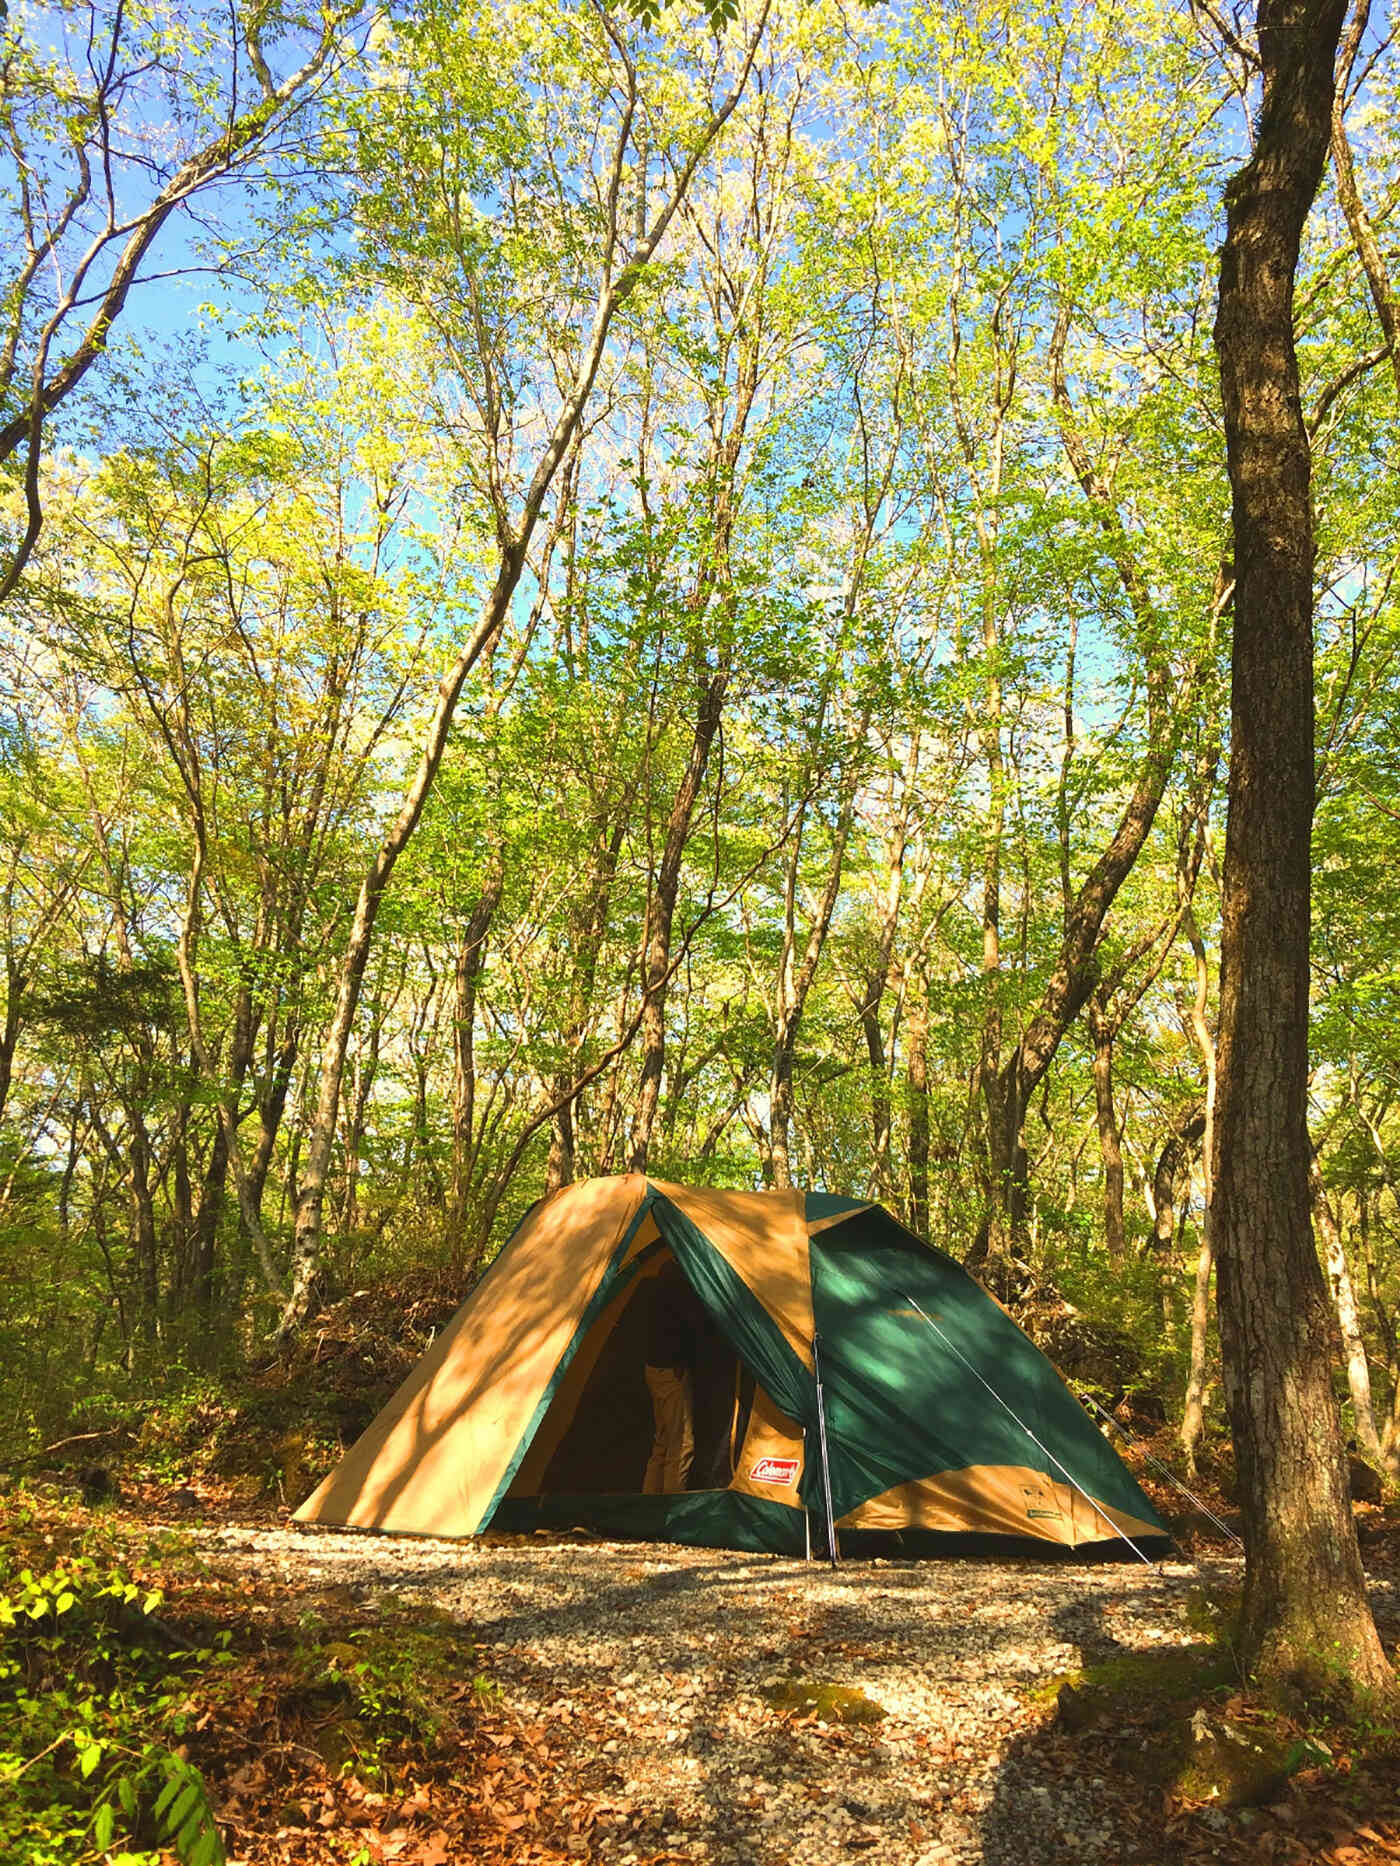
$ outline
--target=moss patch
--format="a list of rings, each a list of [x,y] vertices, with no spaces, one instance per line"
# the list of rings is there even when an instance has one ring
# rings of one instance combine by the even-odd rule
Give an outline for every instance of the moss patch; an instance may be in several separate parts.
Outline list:
[[[1242,1608],[1242,1589],[1232,1588],[1211,1590],[1191,1589],[1183,1602],[1183,1612],[1187,1624],[1194,1632],[1207,1638],[1232,1644],[1238,1644],[1238,1629]]]
[[[1054,1674],[1032,1687],[1027,1696],[1031,1703],[1054,1703],[1067,1685],[1082,1705],[1087,1721],[1152,1702],[1176,1705],[1238,1680],[1237,1669],[1228,1648],[1201,1644],[1142,1652],[1127,1652],[1076,1670]]]
[[[1242,1693],[1234,1655],[1228,1646],[1201,1643],[1154,1651],[1125,1653],[1040,1683],[1028,1696],[1033,1703],[1056,1703],[1058,1729],[1092,1743],[1100,1756],[1111,1754],[1117,1771],[1165,1791],[1178,1806],[1207,1805],[1222,1809],[1258,1808],[1280,1800],[1295,1774],[1332,1764],[1332,1751],[1292,1720]]]
[[[1202,1707],[1189,1719],[1185,1749],[1175,1775],[1174,1791],[1188,1801],[1213,1802],[1226,1808],[1258,1807],[1277,1799],[1296,1770],[1327,1759],[1327,1752],[1266,1720],[1231,1716],[1227,1710]]]
[[[887,1714],[884,1708],[858,1688],[797,1678],[785,1680],[763,1687],[761,1694],[765,1700],[778,1709],[826,1723],[853,1725],[867,1725],[882,1721]]]

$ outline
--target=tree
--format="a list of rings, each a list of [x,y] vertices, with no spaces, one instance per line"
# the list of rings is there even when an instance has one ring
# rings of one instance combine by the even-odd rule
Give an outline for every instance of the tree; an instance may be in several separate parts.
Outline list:
[[[344,61],[354,7],[269,7],[260,0],[223,9],[83,3],[0,15],[0,221],[10,236],[0,324],[0,463],[22,462],[23,521],[0,573],[0,602],[10,595],[38,540],[43,520],[40,471],[47,419],[80,385],[104,352],[165,226],[179,211],[217,185],[235,181],[286,150],[289,125],[314,89]]]
[[[290,1289],[280,1328],[284,1340],[298,1329],[312,1306],[321,1253],[324,1186],[334,1144],[345,1060],[380,903],[400,857],[411,841],[440,765],[462,686],[489,643],[498,635],[527,566],[536,528],[556,477],[575,448],[616,319],[647,273],[696,174],[740,101],[767,25],[767,0],[729,67],[721,54],[682,105],[667,96],[666,70],[648,71],[603,9],[559,26],[554,50],[575,86],[530,99],[531,82],[503,56],[495,23],[482,21],[473,53],[496,63],[504,102],[493,120],[480,64],[467,62],[460,21],[438,16],[403,34],[402,81],[416,89],[410,122],[377,121],[371,145],[379,188],[389,191],[395,162],[412,187],[419,175],[432,191],[421,205],[442,242],[442,256],[459,315],[456,332],[486,451],[486,486],[495,532],[494,566],[478,619],[447,666],[401,802],[362,879],[338,972],[335,1008],[322,1048],[316,1105],[298,1197]],[[581,113],[601,125],[597,164],[572,177],[549,165],[547,148],[527,161],[527,127],[573,139]],[[553,383],[544,405],[520,390],[525,334],[541,315],[540,292],[548,293]],[[494,241],[479,201],[499,191],[510,197],[517,220],[507,239]],[[530,250],[535,214],[556,214],[559,251]],[[540,192],[518,191],[510,163],[519,158]],[[395,253],[400,290],[406,288],[417,253]],[[575,244],[596,250],[596,265],[578,267]],[[443,117],[459,113],[449,144],[442,142]],[[536,418],[541,418],[544,441],[529,446]],[[534,51],[517,47],[533,68]]]
[[[1239,1471],[1247,1557],[1241,1638],[1245,1663],[1266,1679],[1346,1673],[1357,1687],[1387,1687],[1394,1683],[1370,1614],[1352,1520],[1340,1425],[1331,1379],[1330,1315],[1311,1225],[1307,1112],[1311,839],[1315,794],[1313,647],[1314,543],[1308,432],[1303,418],[1294,332],[1294,284],[1301,238],[1328,152],[1343,0],[1260,0],[1257,32],[1263,92],[1253,155],[1228,185],[1215,338],[1220,362],[1235,551],[1232,729],[1224,883],[1214,1226],[1224,1382]]]

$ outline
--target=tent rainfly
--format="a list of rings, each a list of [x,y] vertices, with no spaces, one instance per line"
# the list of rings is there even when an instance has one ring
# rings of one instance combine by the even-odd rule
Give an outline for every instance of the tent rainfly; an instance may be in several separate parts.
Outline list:
[[[797,1554],[807,1545],[807,1521],[826,1521],[819,1433],[825,1423],[832,1505],[843,1553],[1080,1555],[1166,1554],[1172,1544],[1147,1498],[1040,1351],[957,1263],[908,1232],[879,1206],[821,1193],[694,1190],[635,1174],[574,1184],[533,1207],[460,1310],[353,1447],[296,1513],[297,1521],[441,1536],[580,1525],[615,1536]],[[645,1375],[648,1293],[670,1263],[681,1270],[703,1316],[693,1377],[695,1459],[684,1492],[642,1494],[654,1426]],[[820,1345],[821,1411],[813,1339]]]

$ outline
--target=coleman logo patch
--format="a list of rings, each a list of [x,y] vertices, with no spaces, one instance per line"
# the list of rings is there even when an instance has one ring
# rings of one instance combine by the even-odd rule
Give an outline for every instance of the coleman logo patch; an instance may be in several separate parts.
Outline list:
[[[786,1457],[763,1457],[752,1466],[749,1475],[751,1481],[775,1485],[790,1486],[795,1484],[799,1468],[799,1459]]]

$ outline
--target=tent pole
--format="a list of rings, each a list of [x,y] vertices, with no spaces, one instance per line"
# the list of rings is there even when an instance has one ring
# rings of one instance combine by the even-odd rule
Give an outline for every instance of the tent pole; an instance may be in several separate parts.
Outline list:
[[[834,1517],[828,1453],[828,1443],[820,1353],[820,1335],[814,1331],[813,1340],[813,1355],[819,1435],[829,1559],[832,1567],[836,1568],[840,1559]]]
[[[804,1560],[809,1563],[812,1559],[812,1546],[810,1509],[804,1501],[803,1508],[805,1543],[805,1549]],[[807,1466],[807,1429],[804,1425],[802,1429],[803,1457],[803,1469],[805,1474]]]
[[[810,1563],[812,1559],[811,1521],[810,1510],[804,1502],[803,1508],[805,1539],[805,1561]],[[806,1468],[806,1451],[807,1429],[802,1427],[804,1473]]]

